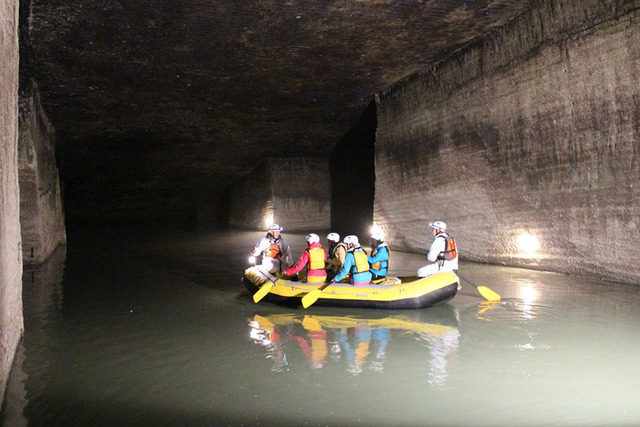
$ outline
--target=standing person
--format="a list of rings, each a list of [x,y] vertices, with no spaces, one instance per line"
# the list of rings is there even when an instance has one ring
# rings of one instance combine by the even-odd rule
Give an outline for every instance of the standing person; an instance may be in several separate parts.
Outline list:
[[[341,268],[344,263],[347,251],[347,248],[345,243],[340,242],[340,234],[333,232],[327,235],[328,244],[328,262],[327,275],[329,279],[333,278]]]
[[[252,256],[262,255],[262,267],[270,273],[280,272],[290,266],[293,262],[291,251],[289,246],[281,235],[283,228],[277,224],[271,224],[268,228],[267,235],[259,240],[252,252]]]
[[[418,277],[426,277],[441,272],[457,272],[458,268],[458,253],[454,239],[445,232],[447,227],[445,223],[441,221],[437,221],[429,223],[434,239],[426,259],[432,263],[427,265],[419,269],[417,273]]]
[[[306,278],[302,278],[303,282],[306,279],[307,283],[316,284],[325,283],[327,276],[325,268],[325,263],[327,259],[327,255],[320,242],[320,238],[316,233],[311,233],[306,236],[308,247],[302,254],[296,265],[286,269],[284,273],[288,276],[294,275],[306,267]]]
[[[390,254],[387,243],[383,241],[384,237],[383,231],[378,227],[374,227],[371,234],[372,242],[372,251],[371,256],[368,257],[368,261],[370,265],[370,270],[372,274],[372,280],[378,280],[387,278]]]
[[[350,274],[350,283],[355,286],[361,286],[370,284],[372,275],[369,269],[369,265],[366,252],[362,248],[359,243],[358,237],[354,235],[350,235],[343,238],[348,250],[343,266],[331,282],[333,283],[338,282],[345,278],[347,274]]]

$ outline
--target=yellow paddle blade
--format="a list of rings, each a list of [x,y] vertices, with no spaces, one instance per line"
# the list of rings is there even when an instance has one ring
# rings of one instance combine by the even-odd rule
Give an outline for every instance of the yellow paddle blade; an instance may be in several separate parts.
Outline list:
[[[311,305],[316,302],[320,295],[322,291],[321,289],[316,289],[303,296],[301,300],[301,301],[304,308],[308,308]]]
[[[254,292],[253,299],[255,303],[257,303],[268,294],[271,289],[274,285],[274,283],[270,281],[265,284],[255,293]]]
[[[477,288],[480,294],[486,299],[490,301],[498,301],[501,299],[500,295],[495,292],[487,287],[483,286],[477,286]]]

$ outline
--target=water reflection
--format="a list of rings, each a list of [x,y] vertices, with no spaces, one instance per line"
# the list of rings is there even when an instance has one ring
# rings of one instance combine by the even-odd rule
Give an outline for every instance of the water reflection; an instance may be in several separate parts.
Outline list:
[[[23,303],[25,334],[23,340],[19,344],[7,386],[7,394],[1,420],[3,425],[19,426],[28,424],[28,420],[25,414],[25,409],[29,403],[27,390],[29,378],[30,366],[38,366],[41,370],[51,365],[45,349],[47,340],[43,329],[51,322],[55,320],[62,305],[62,285],[64,265],[66,258],[66,247],[60,245],[42,265],[24,266],[22,279],[23,287]]]
[[[446,387],[449,366],[455,362],[459,348],[460,335],[456,311],[448,305],[429,318],[423,319],[418,315],[395,314],[387,315],[373,314],[369,316],[314,315],[293,313],[264,315],[256,314],[248,320],[250,339],[265,348],[266,358],[272,361],[271,372],[285,372],[296,368],[296,359],[305,359],[305,369],[320,371],[337,367],[354,376],[368,372],[381,375],[385,369],[385,363],[394,357],[393,345],[397,342],[399,347],[397,354],[399,358],[408,351],[419,351],[427,361],[429,382],[432,387]]]

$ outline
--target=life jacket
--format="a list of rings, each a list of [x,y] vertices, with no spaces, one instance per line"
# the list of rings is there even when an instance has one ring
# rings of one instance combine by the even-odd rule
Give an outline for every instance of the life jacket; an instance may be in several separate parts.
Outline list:
[[[457,250],[455,240],[450,236],[444,233],[443,233],[436,237],[441,237],[445,239],[445,250],[438,255],[438,259],[448,261],[454,260],[457,256]]]
[[[337,243],[331,250],[330,254],[331,258],[339,259],[339,257],[338,253],[341,248],[346,256],[347,250],[346,244],[342,243]]]
[[[325,250],[321,247],[315,247],[313,248],[307,249],[309,255],[308,270],[321,270],[325,268]]]
[[[389,259],[377,262],[371,265],[371,269],[377,270],[379,271],[383,269],[387,269],[389,265]],[[389,258],[390,258],[390,252],[386,243],[383,243],[374,249],[373,249],[371,257],[375,257],[381,247],[386,247],[389,254]]]
[[[351,269],[351,273],[361,273],[369,271],[369,265],[367,255],[364,250],[354,250],[350,252],[354,255],[355,265]]]
[[[265,254],[267,257],[274,258],[279,258],[281,255],[281,249],[279,244],[275,242],[270,242],[270,243],[269,247],[265,250]]]

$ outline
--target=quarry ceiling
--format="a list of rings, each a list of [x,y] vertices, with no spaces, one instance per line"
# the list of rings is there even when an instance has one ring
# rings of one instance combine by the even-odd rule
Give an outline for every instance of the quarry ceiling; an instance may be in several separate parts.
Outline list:
[[[25,0],[21,2],[21,74],[36,81],[45,112],[56,131],[68,210],[112,214],[124,209],[143,214],[170,205],[214,204],[228,185],[251,170],[264,156],[326,156],[357,120],[376,93],[433,64],[478,37],[502,25],[531,7],[531,0],[348,0],[237,0]]]

